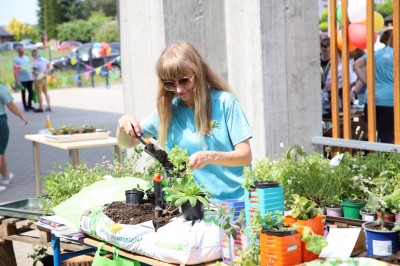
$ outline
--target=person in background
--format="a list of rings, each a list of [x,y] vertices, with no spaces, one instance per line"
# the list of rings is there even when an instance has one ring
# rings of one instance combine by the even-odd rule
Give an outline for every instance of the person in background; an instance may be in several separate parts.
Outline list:
[[[18,84],[21,84],[24,89],[21,90],[22,100],[23,106],[25,111],[27,112],[31,110],[35,111],[32,105],[33,97],[33,79],[31,71],[31,67],[29,59],[25,54],[24,48],[20,45],[17,49],[18,56],[14,57],[13,63],[15,82],[15,84],[18,88]],[[26,99],[26,94],[25,90],[29,91],[28,92],[28,99]]]
[[[393,42],[392,35],[390,35],[387,45],[383,48],[379,49],[374,52],[375,66],[375,89],[376,111],[376,122],[378,141],[386,143],[394,143],[394,116],[393,73]],[[365,55],[356,60],[354,65],[354,69],[360,81],[365,84],[367,83],[366,67],[367,61],[366,55]],[[366,103],[365,106],[365,114],[367,114],[368,107]]]
[[[320,57],[321,77],[321,89],[324,89],[328,71],[329,71],[330,65],[330,38],[328,37],[323,39],[322,39],[320,43]]]
[[[11,95],[7,88],[3,85],[0,84],[0,172],[2,176],[0,191],[3,191],[7,188],[4,186],[10,184],[10,182],[14,177],[14,175],[8,171],[7,163],[6,160],[5,153],[8,143],[9,137],[9,133],[10,133],[7,120],[6,107],[14,114],[17,116],[27,125],[28,121],[15,104]]]
[[[158,81],[157,109],[140,122],[129,115],[124,115],[118,120],[117,135],[118,144],[123,148],[131,148],[139,143],[133,131],[157,139],[159,143],[169,151],[176,146],[186,149],[190,157],[189,162],[194,171],[194,177],[199,184],[205,183],[205,188],[210,190],[217,200],[228,199],[236,199],[242,197],[244,192],[241,187],[243,171],[243,167],[250,164],[252,160],[252,155],[249,140],[252,136],[251,129],[238,101],[229,90],[228,85],[209,66],[194,46],[186,42],[181,42],[170,45],[163,51],[156,65]]]
[[[43,98],[42,93],[45,97],[47,106],[45,110],[51,112],[50,101],[50,97],[48,93],[47,84],[47,76],[53,69],[53,67],[47,59],[43,57],[39,56],[38,52],[35,48],[32,52],[33,62],[33,67],[34,87],[38,96],[39,108],[34,112],[43,112]]]
[[[366,86],[363,82],[358,79],[354,87],[352,87],[351,92],[351,99],[355,99],[356,98],[356,96],[359,101],[359,105],[363,105],[367,103],[366,100]],[[386,46],[388,45],[388,42],[392,33],[392,29],[388,29],[384,31],[380,37],[379,41]],[[354,52],[351,53],[351,54],[355,61],[366,53],[362,50],[357,48]]]

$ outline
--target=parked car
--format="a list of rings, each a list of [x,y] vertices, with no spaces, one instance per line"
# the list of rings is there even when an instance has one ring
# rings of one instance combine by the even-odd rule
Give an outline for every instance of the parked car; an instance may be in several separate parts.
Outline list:
[[[81,42],[75,41],[63,41],[57,48],[58,51],[73,51],[73,50],[78,48],[82,46],[83,44]]]
[[[18,43],[21,43],[24,48],[24,49],[28,50],[32,50],[37,48],[36,44],[34,43],[30,40],[23,40]]]
[[[98,49],[92,47],[94,43],[87,43],[74,50],[74,51],[62,57],[53,59],[49,62],[53,65],[55,71],[61,70],[72,69],[78,69],[76,64],[71,64],[71,58],[75,58],[79,64],[80,71],[82,72],[86,71],[85,65],[94,68],[98,67],[103,66],[102,70],[106,71],[105,60],[106,58],[106,62],[112,61],[111,69],[108,71],[113,73],[119,77],[121,76],[121,67],[120,60],[114,60],[120,56],[120,42],[111,42],[110,45],[111,49],[111,53],[105,58],[99,55]]]
[[[19,46],[23,46],[20,42],[16,42],[10,41],[9,42],[5,42],[0,44],[0,51],[12,51],[17,50],[15,49]]]

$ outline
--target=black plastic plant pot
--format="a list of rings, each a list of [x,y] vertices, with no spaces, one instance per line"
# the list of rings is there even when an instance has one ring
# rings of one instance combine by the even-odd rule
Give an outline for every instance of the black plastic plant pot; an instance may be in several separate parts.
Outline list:
[[[126,204],[128,205],[139,204],[143,204],[143,202],[144,192],[137,190],[127,190],[125,191],[126,199]]]
[[[269,183],[265,182],[267,183],[255,183],[255,187],[258,188],[271,188],[278,187],[280,186],[279,182],[267,182]]]
[[[298,229],[292,228],[291,229],[279,230],[280,229],[272,230],[264,229],[262,232],[268,235],[273,236],[278,236],[280,237],[292,235],[296,234],[297,230]]]
[[[146,192],[147,198],[149,203],[152,203],[150,204],[155,205],[155,193],[153,192]]]
[[[191,205],[189,201],[188,201],[183,204],[182,204],[181,208],[184,218],[188,221],[192,221],[202,219],[204,216],[204,205],[199,200],[193,208]]]

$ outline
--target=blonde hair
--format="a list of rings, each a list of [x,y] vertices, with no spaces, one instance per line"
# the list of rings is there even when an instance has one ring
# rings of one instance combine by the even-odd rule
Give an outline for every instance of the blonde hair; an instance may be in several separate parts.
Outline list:
[[[166,80],[176,80],[184,76],[194,74],[194,86],[193,90],[194,104],[194,118],[196,129],[201,136],[205,136],[208,132],[210,128],[211,110],[210,88],[226,91],[229,91],[229,88],[225,81],[212,70],[206,61],[199,53],[193,45],[187,42],[179,42],[171,45],[164,50],[157,62],[156,66],[156,70],[159,80],[158,84],[157,107],[160,123],[158,138],[159,144],[165,147],[169,125],[172,118],[172,101],[175,95],[174,92],[164,90],[162,83]]]

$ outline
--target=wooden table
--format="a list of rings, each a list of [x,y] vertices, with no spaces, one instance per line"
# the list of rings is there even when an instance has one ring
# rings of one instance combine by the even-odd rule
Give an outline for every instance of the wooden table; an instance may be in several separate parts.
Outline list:
[[[59,143],[46,140],[45,136],[41,134],[35,134],[31,135],[25,135],[25,139],[32,141],[33,145],[34,164],[35,180],[35,192],[36,197],[40,197],[42,192],[40,179],[41,173],[41,167],[40,152],[39,145],[43,144],[70,151],[69,152],[69,160],[72,165],[76,165],[80,163],[80,149],[85,148],[90,148],[106,146],[114,146],[114,150],[118,157],[119,161],[121,161],[120,150],[117,144],[117,139],[112,137],[105,139],[91,140],[79,141],[67,142]]]

